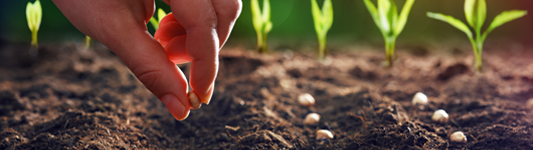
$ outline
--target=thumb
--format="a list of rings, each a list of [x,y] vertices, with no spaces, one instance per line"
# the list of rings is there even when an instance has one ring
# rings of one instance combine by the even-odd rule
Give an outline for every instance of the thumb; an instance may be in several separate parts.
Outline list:
[[[175,64],[170,61],[168,56],[163,48],[148,32],[140,30],[141,31],[131,31],[120,36],[124,36],[123,40],[108,41],[102,42],[115,53],[145,86],[148,89],[162,101],[173,116],[178,120],[182,120],[188,117],[190,109],[190,105],[186,94],[188,90],[186,77],[183,73]]]

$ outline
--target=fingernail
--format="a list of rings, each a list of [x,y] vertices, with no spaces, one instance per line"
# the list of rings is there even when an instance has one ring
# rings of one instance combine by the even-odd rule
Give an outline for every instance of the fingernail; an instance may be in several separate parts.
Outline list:
[[[200,108],[202,103],[201,102],[197,95],[194,91],[192,91],[192,90],[187,93],[187,94],[189,98],[189,102],[190,102],[192,108],[194,109],[198,109]]]
[[[166,107],[169,111],[177,120],[181,121],[187,118],[189,114],[189,110],[187,109],[185,109],[185,107],[182,103],[178,98],[171,94],[167,94],[162,97],[161,96],[161,100],[165,105]]]
[[[202,101],[202,103],[205,103],[206,105],[210,105],[209,104],[212,97],[213,91],[213,83],[210,87],[210,88],[207,93],[207,94]]]

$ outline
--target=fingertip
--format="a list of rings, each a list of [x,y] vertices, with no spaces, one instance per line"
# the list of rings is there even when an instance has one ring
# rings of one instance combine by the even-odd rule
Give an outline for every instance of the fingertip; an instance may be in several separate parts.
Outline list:
[[[165,96],[161,97],[161,101],[165,104],[166,107],[169,111],[174,117],[177,120],[181,121],[187,118],[190,112],[190,108],[185,106],[177,97],[171,94],[166,94]]]
[[[202,100],[202,103],[206,103],[204,104],[209,105],[210,101],[212,97],[213,92],[214,84],[211,84],[211,85],[208,90],[206,94]]]

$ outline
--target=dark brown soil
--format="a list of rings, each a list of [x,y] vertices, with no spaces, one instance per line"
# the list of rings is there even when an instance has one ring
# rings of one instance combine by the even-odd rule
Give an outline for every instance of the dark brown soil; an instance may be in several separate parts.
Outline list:
[[[380,68],[380,61],[384,58],[381,49],[367,50],[355,49],[351,52],[338,52],[331,55],[331,64],[319,63],[309,54],[296,52],[293,56],[281,53],[262,55],[237,49],[226,49],[221,52],[221,64],[214,94],[211,104],[193,112],[185,121],[176,121],[157,98],[150,93],[110,51],[100,46],[90,50],[80,50],[76,44],[44,45],[36,58],[27,55],[28,45],[2,43],[0,51],[0,149],[499,149],[533,149],[533,112],[525,106],[527,100],[533,96],[533,64],[529,53],[514,57],[490,55],[484,55],[486,68],[483,73],[471,72],[472,57],[470,52],[459,55],[441,52],[408,53],[399,49],[399,59],[393,69]],[[430,104],[422,109],[411,104],[412,97],[419,90],[429,96]],[[296,100],[300,93],[311,93],[318,103],[311,108],[299,106]],[[450,115],[450,122],[442,124],[431,122],[431,114],[438,109],[445,109]],[[316,112],[323,116],[318,126],[303,125],[303,119],[308,112]],[[320,128],[332,130],[335,139],[317,141],[314,133]],[[468,143],[454,143],[449,140],[449,135],[455,131],[463,131],[468,139]],[[181,65],[182,70],[188,70],[188,65]]]

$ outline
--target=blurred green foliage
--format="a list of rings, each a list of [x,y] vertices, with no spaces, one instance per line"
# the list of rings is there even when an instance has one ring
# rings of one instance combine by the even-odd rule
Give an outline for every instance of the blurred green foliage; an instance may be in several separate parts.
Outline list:
[[[426,17],[426,11],[439,12],[454,16],[464,16],[462,7],[464,4],[464,0],[420,0],[412,9],[408,21],[397,43],[412,42],[416,43],[430,41],[453,40],[462,41],[466,40],[463,33],[448,25]],[[275,42],[280,41],[294,43],[308,42],[317,43],[311,11],[311,2],[307,0],[271,0],[272,15],[271,20],[273,24],[272,30],[269,34],[269,42]],[[381,34],[373,22],[362,0],[333,0],[334,16],[335,21],[328,34],[328,42],[341,41],[348,43],[360,43],[371,42],[381,45],[383,41]],[[70,23],[50,0],[41,1],[43,9],[43,18],[39,35],[40,41],[46,42],[67,41],[82,41],[85,36],[74,27]],[[27,27],[24,11],[28,1],[22,0],[1,0],[0,5],[0,37],[14,42],[31,42],[31,33]],[[533,15],[528,15],[493,32],[488,40],[503,39],[526,43],[533,40],[533,30],[528,30],[533,24]],[[242,0],[243,4],[242,14],[236,23],[228,43],[242,44],[250,48],[255,48],[256,36],[253,28],[250,7],[250,0]],[[512,1],[494,0],[487,0],[488,8],[487,18],[492,18],[504,10],[517,9],[533,11],[533,0],[516,0]],[[162,8],[169,13],[171,8],[160,0],[156,0],[157,8]],[[404,0],[397,0],[397,5],[403,6]],[[153,28],[148,24],[149,31],[153,32]],[[324,0],[317,0],[320,5]],[[457,19],[465,20],[465,17]]]

